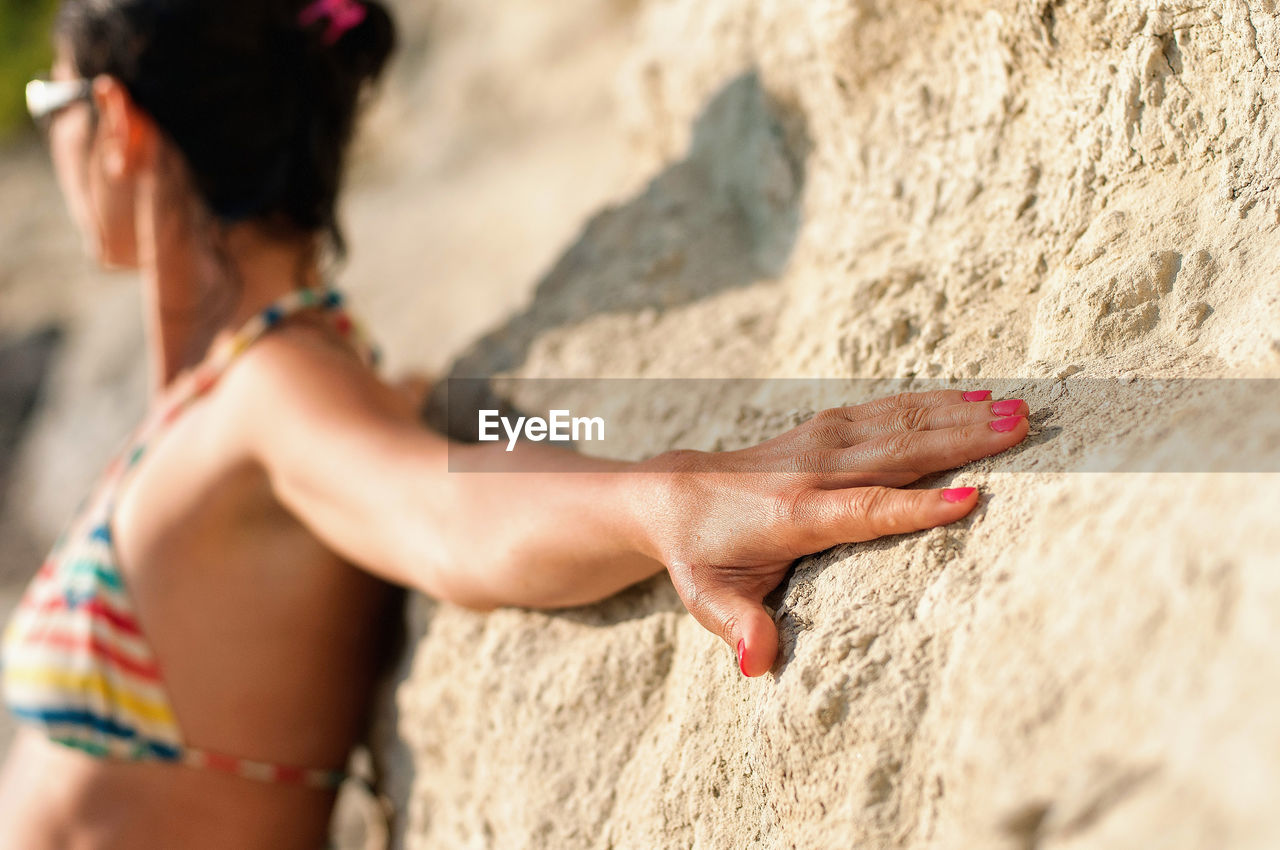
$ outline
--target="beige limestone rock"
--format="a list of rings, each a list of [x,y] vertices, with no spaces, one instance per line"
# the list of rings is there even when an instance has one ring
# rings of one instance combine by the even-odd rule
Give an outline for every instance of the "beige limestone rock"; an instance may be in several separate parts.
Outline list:
[[[403,816],[399,836],[405,848],[1260,848],[1280,846],[1280,664],[1273,648],[1280,635],[1280,478],[1277,474],[1072,472],[1168,402],[1192,401],[1205,385],[1185,384],[1144,406],[1109,398],[1100,379],[1276,377],[1280,297],[1274,176],[1279,168],[1275,9],[1268,3],[1005,2],[945,4],[864,0],[656,0],[639,5],[638,29],[612,86],[652,182],[594,217],[541,281],[528,307],[467,349],[452,374],[530,377],[807,377],[1024,382],[1034,416],[1023,474],[987,461],[928,482],[980,485],[984,501],[972,517],[949,528],[833,550],[802,561],[774,598],[783,646],[773,673],[749,682],[737,675],[730,650],[690,620],[662,577],[587,610],[479,615],[422,601],[414,609],[415,639],[382,731]],[[628,446],[636,456],[694,442],[740,445],[772,436],[824,400],[757,408],[713,388],[714,423],[596,398],[655,427]],[[1175,422],[1192,446],[1242,445],[1251,438],[1246,410]],[[1275,470],[1274,438],[1254,448]]]
[[[984,500],[972,517],[951,527],[808,557],[772,598],[783,640],[775,671],[752,682],[738,677],[730,650],[692,621],[660,577],[587,610],[477,614],[416,599],[402,669],[380,698],[376,753],[400,812],[395,843],[406,848],[809,848],[1057,850],[1165,847],[1258,850],[1280,846],[1279,474],[1070,473],[1159,411],[1156,396],[1107,397],[1102,379],[1280,377],[1279,28],[1270,0],[1140,3],[1135,0],[561,0],[399,2],[407,46],[365,134],[347,208],[353,256],[342,277],[397,368],[449,368],[456,376],[861,378],[860,397],[923,378],[1024,386],[1035,415],[1021,473],[991,460],[926,482],[981,486]],[[51,535],[142,403],[134,295],[77,274],[46,172],[32,185],[26,159],[0,175],[25,214],[4,219],[3,330],[26,330],[54,314],[74,315],[55,382],[16,473],[20,505],[36,535]],[[694,443],[734,447],[769,437],[837,398],[746,399],[712,387],[698,416],[645,399],[593,399],[646,424],[622,448],[633,457]],[[1250,446],[1250,412],[1240,404],[1177,426],[1207,454],[1244,447],[1275,466],[1273,441]],[[1162,399],[1195,403],[1203,390],[1188,383]]]

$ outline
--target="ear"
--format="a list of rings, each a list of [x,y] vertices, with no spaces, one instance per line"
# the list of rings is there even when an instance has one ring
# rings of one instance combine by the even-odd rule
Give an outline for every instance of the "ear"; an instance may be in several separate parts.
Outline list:
[[[93,96],[98,115],[97,140],[101,152],[103,167],[108,177],[117,180],[132,176],[140,170],[151,154],[156,133],[154,122],[136,104],[123,84],[111,76],[101,75],[93,80]]]

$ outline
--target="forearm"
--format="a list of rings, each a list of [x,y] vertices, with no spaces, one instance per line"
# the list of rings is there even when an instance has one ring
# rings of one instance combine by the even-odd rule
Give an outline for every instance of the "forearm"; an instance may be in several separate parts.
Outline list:
[[[450,450],[464,471],[445,472],[423,490],[427,500],[425,521],[435,530],[438,594],[455,602],[477,608],[512,606],[556,608],[585,604],[602,599],[664,569],[663,564],[651,557],[646,522],[653,509],[654,477],[643,465],[594,458],[551,446],[524,445],[518,453],[508,454],[498,445],[453,445]]]

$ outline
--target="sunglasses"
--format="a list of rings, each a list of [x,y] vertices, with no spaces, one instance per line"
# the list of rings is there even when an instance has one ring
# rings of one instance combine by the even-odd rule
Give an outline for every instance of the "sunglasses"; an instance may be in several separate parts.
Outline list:
[[[28,111],[34,121],[45,130],[55,115],[75,103],[83,101],[92,103],[92,82],[87,79],[65,80],[53,80],[38,78],[30,81],[26,87],[26,102]]]

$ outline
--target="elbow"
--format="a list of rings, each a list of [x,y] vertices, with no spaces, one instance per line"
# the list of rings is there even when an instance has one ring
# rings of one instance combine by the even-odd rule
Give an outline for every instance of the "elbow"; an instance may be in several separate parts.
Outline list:
[[[500,607],[497,603],[477,598],[456,598],[443,600],[455,605],[477,613],[490,613],[496,610]]]
[[[486,595],[470,590],[444,588],[436,592],[424,591],[433,599],[478,613],[489,613],[502,606],[499,602]]]
[[[435,600],[480,613],[489,613],[503,606],[501,602],[478,584],[475,578],[459,571],[443,567],[438,563],[419,560],[396,572],[410,577],[410,587]]]

